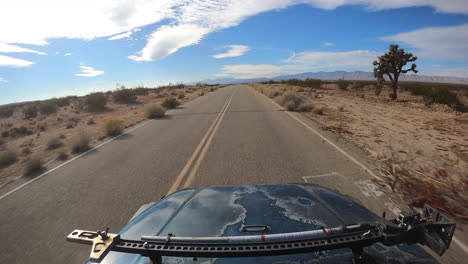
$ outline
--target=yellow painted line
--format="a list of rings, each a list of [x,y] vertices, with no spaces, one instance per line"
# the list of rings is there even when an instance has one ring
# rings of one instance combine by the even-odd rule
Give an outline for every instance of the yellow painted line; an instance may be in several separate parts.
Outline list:
[[[212,141],[217,131],[232,100],[232,95],[230,99],[228,102],[227,106],[222,113],[221,117],[220,118],[203,149],[192,170],[185,183],[183,187],[186,188],[190,187],[197,172],[203,160]]]
[[[199,144],[189,159],[171,187],[167,194],[168,195],[178,190],[180,186],[182,181],[189,170],[191,168],[192,164],[200,151],[209,137],[210,133],[212,132],[218,121],[223,114],[227,107],[230,102],[230,100],[228,100],[219,113],[200,142]]]

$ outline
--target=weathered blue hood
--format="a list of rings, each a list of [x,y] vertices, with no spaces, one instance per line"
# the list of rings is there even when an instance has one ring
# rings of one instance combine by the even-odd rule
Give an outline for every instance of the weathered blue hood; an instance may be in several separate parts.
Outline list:
[[[289,184],[285,185],[261,185],[213,187],[181,190],[142,210],[133,219],[120,233],[122,238],[129,239],[140,239],[142,235],[164,235],[171,233],[177,236],[226,236],[283,233],[318,229],[324,227],[333,227],[345,224],[376,220],[379,218],[352,199],[320,186]],[[214,260],[200,259],[196,262],[188,258],[163,258],[163,263],[208,263],[316,263],[351,263],[351,250],[342,249],[316,253],[256,258],[218,259]],[[429,255],[417,246],[384,247],[380,245],[376,245],[366,250],[377,263],[385,263],[392,260],[396,263],[426,263],[432,259]],[[148,263],[148,259],[139,255],[111,252],[102,263]],[[259,232],[249,232],[243,231],[243,226],[258,225],[271,227],[269,231]]]

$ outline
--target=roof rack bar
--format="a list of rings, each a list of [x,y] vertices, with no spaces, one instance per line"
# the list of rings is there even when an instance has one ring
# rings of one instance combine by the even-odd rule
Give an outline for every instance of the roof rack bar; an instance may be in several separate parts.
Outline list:
[[[228,242],[202,243],[198,240],[197,243],[177,242],[171,239],[170,243],[160,241],[156,242],[139,240],[128,240],[122,239],[113,246],[112,251],[140,254],[146,256],[158,256],[191,257],[210,257],[214,258],[223,257],[235,257],[266,256],[292,254],[322,251],[332,249],[369,246],[374,243],[385,240],[379,229],[374,229],[363,232],[358,232],[318,237],[314,238],[298,240],[272,241],[239,243]]]

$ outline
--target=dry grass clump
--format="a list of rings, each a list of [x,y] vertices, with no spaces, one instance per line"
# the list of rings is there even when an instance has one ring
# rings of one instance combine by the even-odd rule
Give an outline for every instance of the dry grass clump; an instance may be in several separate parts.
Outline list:
[[[53,136],[54,137],[50,137],[47,141],[47,149],[50,150],[55,149],[62,146],[63,144],[63,143],[59,137]]]
[[[108,117],[104,119],[103,124],[103,128],[106,135],[110,136],[114,136],[122,133],[123,129],[123,121],[117,118],[112,117]]]
[[[172,97],[166,99],[162,102],[161,106],[167,109],[173,109],[180,105],[180,103],[176,98]]]
[[[17,160],[17,156],[16,152],[7,149],[5,150],[0,151],[0,167],[5,167],[10,165],[16,162]]]
[[[185,98],[185,93],[183,92],[179,92],[181,93],[178,93],[177,97],[178,99],[182,99]]]
[[[66,160],[68,157],[68,153],[63,150],[59,152],[57,156],[57,160]]]
[[[26,166],[24,172],[25,175],[29,175],[40,172],[40,171],[44,170],[44,168],[42,160],[38,157],[32,157],[27,161]]]
[[[41,131],[45,131],[47,128],[47,123],[43,122],[44,121],[40,121],[36,123],[36,126],[37,130]]]
[[[87,120],[87,124],[90,125],[91,125],[95,124],[95,120],[91,117]]]
[[[340,112],[343,112],[345,109],[345,105],[341,104],[342,105],[338,105],[337,107]]]
[[[304,112],[308,112],[312,111],[313,107],[314,109],[313,105],[309,104],[301,104],[297,109],[297,111]]]
[[[77,153],[85,151],[89,149],[90,138],[89,137],[86,133],[81,133],[72,139],[70,146],[73,153]]]
[[[296,94],[294,93],[289,92],[277,97],[276,100],[277,103],[283,106],[289,111],[293,111],[297,109],[303,102],[302,98]]]
[[[150,119],[156,118],[160,118],[164,116],[165,114],[165,110],[160,105],[154,104],[149,105],[145,106],[144,110],[146,114],[146,117]]]
[[[323,107],[319,107],[321,108],[317,108],[313,110],[313,112],[314,114],[323,115],[324,113],[325,112]]]
[[[282,92],[280,90],[276,89],[268,89],[266,92],[266,96],[270,98],[274,98],[278,96],[281,96],[282,94]]]

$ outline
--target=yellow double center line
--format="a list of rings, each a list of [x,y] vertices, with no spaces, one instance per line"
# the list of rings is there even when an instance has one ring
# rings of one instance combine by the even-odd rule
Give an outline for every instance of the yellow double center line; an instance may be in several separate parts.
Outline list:
[[[185,182],[183,188],[191,187],[190,186],[204,158],[211,143],[230,104],[232,100],[232,95],[223,107],[211,125],[199,144],[190,158],[176,179],[174,183],[171,187],[167,194],[168,195],[178,190],[181,185],[183,180],[186,178]],[[185,177],[189,171],[191,167],[192,169],[187,178]],[[195,162],[193,169],[192,165]]]

